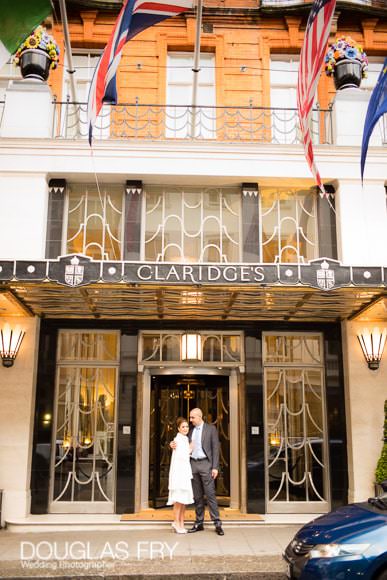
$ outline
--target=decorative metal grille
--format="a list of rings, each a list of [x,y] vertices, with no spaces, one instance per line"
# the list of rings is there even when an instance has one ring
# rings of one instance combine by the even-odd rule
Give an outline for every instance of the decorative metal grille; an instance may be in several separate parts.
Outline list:
[[[158,140],[217,140],[221,142],[254,142],[267,143],[278,142],[290,144],[300,144],[299,122],[296,107],[259,107],[247,106],[243,107],[199,106],[194,108],[188,105],[137,104],[105,105],[98,119],[98,127],[94,136],[95,140],[109,137],[111,139]],[[76,138],[85,139],[89,136],[86,120],[87,103],[55,102],[54,120],[65,119],[64,127],[54,122],[53,138]],[[313,142],[333,144],[332,109],[313,111],[311,131]],[[192,122],[195,126],[194,134],[191,133]]]
[[[66,247],[66,253],[82,253],[95,259],[110,260],[118,260],[122,258],[122,242],[123,236],[122,227],[123,187],[110,185],[98,188],[91,184],[78,184],[69,186],[68,201]]]
[[[306,191],[293,189],[262,187],[260,191],[261,238],[262,256],[263,262],[278,262],[283,263],[290,262],[294,263],[307,262],[318,257],[317,198],[315,191],[311,189]]]
[[[325,422],[325,397],[322,358],[322,345],[320,336],[307,334],[303,335],[269,335],[264,335],[264,370],[266,417],[266,464],[268,501],[269,511],[275,511],[279,504],[296,505],[316,503],[321,511],[328,508],[327,476],[328,468],[327,440]]]
[[[154,261],[218,262],[239,262],[241,250],[240,235],[240,221],[241,207],[240,192],[233,188],[218,188],[201,190],[193,188],[172,188],[148,187],[146,191],[145,256],[145,260]]]
[[[55,455],[52,462],[51,477],[51,506],[54,512],[59,510],[58,505],[69,502],[85,502],[89,505],[94,502],[112,503],[114,499],[114,475],[116,416],[115,410],[116,388],[118,368],[118,332],[68,332],[62,331],[59,336],[58,355],[58,370],[56,404]]]
[[[234,365],[243,361],[241,334],[234,333],[205,333],[201,332],[200,351],[200,361],[204,363],[230,363]],[[162,332],[158,333],[143,333],[139,359],[141,363],[160,362],[165,363],[172,362],[174,363],[182,361],[182,356],[181,341],[183,332],[177,332],[165,333]]]

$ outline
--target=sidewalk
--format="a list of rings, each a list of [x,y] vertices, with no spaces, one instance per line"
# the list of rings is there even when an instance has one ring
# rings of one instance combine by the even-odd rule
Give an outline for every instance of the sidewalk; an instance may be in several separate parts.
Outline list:
[[[24,578],[85,578],[96,580],[118,578],[131,580],[150,579],[155,580],[169,578],[189,580],[200,577],[212,579],[252,580],[256,578],[263,578],[267,580],[285,579],[285,566],[281,557],[282,552],[300,526],[292,525],[262,525],[256,526],[224,526],[225,536],[220,537],[215,534],[212,525],[208,525],[204,531],[193,534],[179,535],[172,532],[169,526],[161,526],[156,529],[146,529],[140,528],[112,531],[81,530],[64,532],[13,533],[6,530],[0,530],[0,577],[15,580]]]

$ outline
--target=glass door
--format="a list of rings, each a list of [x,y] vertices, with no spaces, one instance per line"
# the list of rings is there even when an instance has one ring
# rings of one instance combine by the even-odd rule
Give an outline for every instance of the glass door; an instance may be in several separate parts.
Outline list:
[[[222,376],[193,376],[161,375],[152,377],[151,392],[150,451],[149,503],[151,507],[158,508],[165,507],[168,499],[168,488],[169,470],[171,455],[169,444],[177,433],[176,419],[181,416],[189,419],[190,410],[196,407],[202,408],[204,421],[217,427],[220,443],[220,469],[216,484],[216,492],[219,504],[223,506],[230,506],[230,448],[229,425],[229,378]]]
[[[118,374],[119,354],[119,333],[114,331],[99,332],[87,331],[60,331],[58,349],[54,439],[52,447],[50,491],[50,513],[88,512],[93,513],[114,513],[115,485],[116,404],[116,386]]]
[[[329,510],[329,482],[328,453],[325,406],[324,371],[322,353],[322,339],[320,335],[306,334],[274,334],[266,333],[263,338],[264,350],[263,354],[264,366],[266,436],[265,455],[267,513],[321,513]]]

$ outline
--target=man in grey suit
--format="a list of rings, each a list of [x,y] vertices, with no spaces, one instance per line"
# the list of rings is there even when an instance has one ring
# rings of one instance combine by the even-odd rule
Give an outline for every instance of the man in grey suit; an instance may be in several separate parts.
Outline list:
[[[219,469],[219,451],[220,445],[216,426],[204,423],[201,409],[195,408],[190,413],[190,421],[192,425],[188,435],[189,439],[193,444],[193,449],[191,457],[191,465],[193,477],[192,483],[196,514],[196,520],[193,526],[187,533],[192,533],[204,530],[204,515],[205,511],[204,502],[204,495],[206,495],[211,518],[215,525],[215,530],[218,535],[224,535],[220,518],[215,489],[215,480],[218,475]]]

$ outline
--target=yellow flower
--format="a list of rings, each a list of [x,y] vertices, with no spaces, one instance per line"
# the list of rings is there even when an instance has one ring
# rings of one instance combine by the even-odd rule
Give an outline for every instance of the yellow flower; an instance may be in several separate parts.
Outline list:
[[[31,36],[26,41],[26,47],[29,48],[35,48],[38,46],[39,42],[35,37]]]

